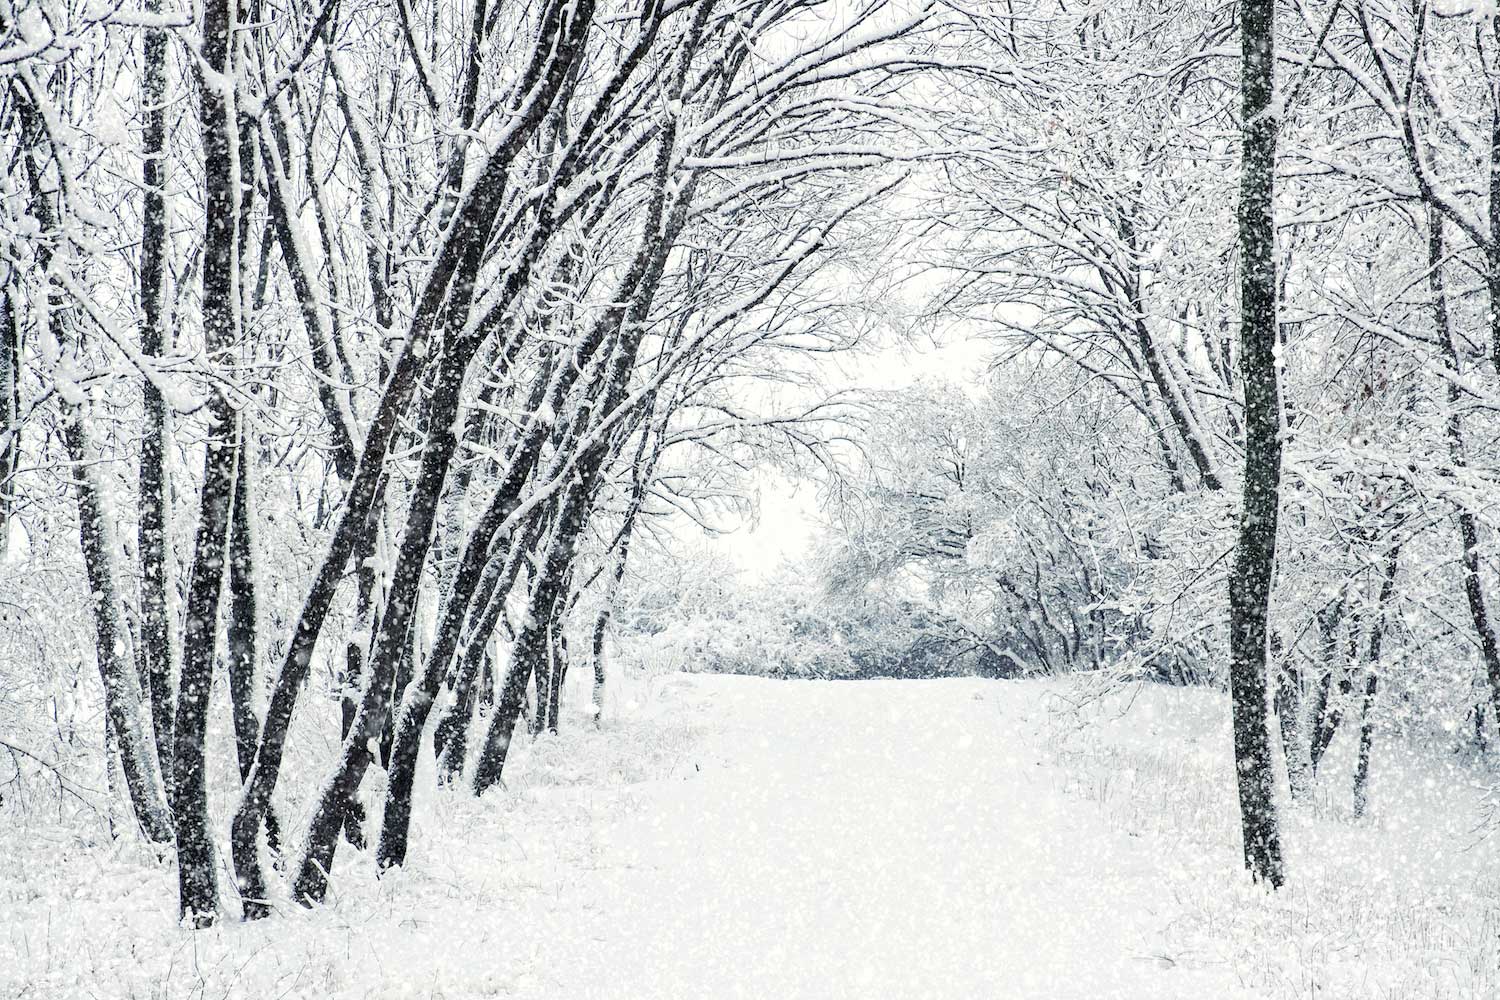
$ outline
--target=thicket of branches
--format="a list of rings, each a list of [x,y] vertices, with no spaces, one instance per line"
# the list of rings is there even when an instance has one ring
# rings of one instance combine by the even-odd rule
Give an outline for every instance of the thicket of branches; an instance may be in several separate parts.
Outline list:
[[[955,646],[988,644],[1016,672],[1091,670],[1181,683],[1230,682],[1232,623],[1225,595],[1242,582],[1248,498],[1270,495],[1275,557],[1262,669],[1294,797],[1305,794],[1337,732],[1357,744],[1352,808],[1365,810],[1371,743],[1382,729],[1480,752],[1495,740],[1500,674],[1495,633],[1497,364],[1500,359],[1500,140],[1492,12],[1461,6],[1336,0],[1274,4],[1277,94],[1259,115],[1275,126],[1274,301],[1255,307],[1240,290],[1248,267],[1241,178],[1255,173],[1240,149],[1251,68],[1243,9],[1165,3],[1028,5],[1025,17],[990,21],[993,42],[1030,72],[1026,86],[967,85],[949,104],[994,142],[931,168],[929,198],[909,211],[927,237],[914,269],[928,288],[923,319],[995,341],[993,376],[976,391],[931,384],[892,395],[870,433],[860,482],[840,514],[841,542],[830,555],[830,578],[868,603],[920,592],[936,611],[928,629]],[[1248,332],[1258,309],[1276,323],[1261,370],[1275,371],[1269,430],[1256,431],[1247,408]],[[1249,442],[1278,450],[1279,485],[1258,479]]]
[[[7,539],[4,709],[10,754],[35,780],[74,783],[76,746],[107,744],[143,836],[176,849],[183,917],[201,927],[226,908],[218,858],[225,853],[243,915],[264,916],[284,891],[303,903],[322,899],[340,840],[373,841],[382,869],[406,858],[415,768],[429,733],[442,778],[482,792],[499,781],[529,686],[540,725],[556,727],[561,679],[570,661],[605,683],[602,658],[613,606],[646,510],[675,508],[696,518],[743,495],[743,473],[768,446],[819,457],[839,407],[740,387],[791,378],[790,355],[846,349],[864,334],[842,284],[869,246],[868,209],[904,178],[903,161],[937,155],[937,126],[898,96],[907,79],[927,70],[992,75],[942,53],[936,5],[745,1],[339,4],[72,5],[44,0],[0,7],[0,129],[6,166],[0,294],[3,526]],[[227,695],[236,759],[220,762],[205,734]],[[372,762],[387,772],[380,815],[364,817],[357,793]],[[209,807],[210,791],[232,814],[227,845]],[[269,850],[288,885],[268,877]]]

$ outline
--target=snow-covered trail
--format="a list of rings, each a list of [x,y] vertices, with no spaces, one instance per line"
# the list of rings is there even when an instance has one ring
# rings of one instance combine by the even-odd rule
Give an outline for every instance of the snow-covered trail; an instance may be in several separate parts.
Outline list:
[[[691,770],[652,786],[637,809],[599,832],[598,866],[590,877],[572,882],[553,914],[565,917],[552,933],[531,940],[534,995],[597,997],[798,997],[1195,998],[1237,995],[1228,970],[1184,969],[1154,945],[1177,915],[1151,906],[1160,896],[1160,858],[1144,841],[1107,828],[1100,810],[1064,794],[1036,748],[1037,689],[974,681],[817,683],[692,676],[673,681],[672,698],[695,703],[709,733]]]
[[[328,905],[309,911],[283,901],[274,919],[192,933],[175,926],[175,875],[132,841],[87,841],[80,832],[0,831],[0,997],[331,997],[364,1000],[471,1000],[475,998],[995,998],[999,1000],[1154,1000],[1249,997],[1227,957],[1192,941],[1224,936],[1223,891],[1209,887],[1193,908],[1194,863],[1233,882],[1238,851],[1217,848],[1200,858],[1113,820],[1048,743],[1046,682],[929,681],[797,682],[734,677],[669,675],[626,684],[603,732],[574,717],[561,735],[517,743],[505,787],[477,801],[457,790],[439,792],[421,775],[411,855],[405,868],[376,880],[371,856],[341,848]],[[1171,742],[1173,760],[1191,747]],[[373,809],[381,790],[364,790]]]
[[[0,1000],[87,997],[471,1000],[478,998],[993,998],[999,1000],[1274,998],[1490,1000],[1500,995],[1495,853],[1477,840],[1488,785],[1445,751],[1425,755],[1391,739],[1379,744],[1369,823],[1349,822],[1346,766],[1330,762],[1316,800],[1287,814],[1292,883],[1274,896],[1251,886],[1241,872],[1224,697],[1211,691],[1147,687],[1056,711],[1086,692],[1069,681],[792,682],[732,677],[668,675],[618,681],[618,699],[602,732],[574,716],[561,735],[516,742],[505,786],[477,801],[460,790],[437,791],[422,773],[408,865],[377,880],[371,855],[341,848],[327,905],[309,911],[283,900],[274,919],[189,932],[175,925],[175,872],[130,837],[111,842],[94,826],[61,822],[0,829]],[[376,780],[364,792],[372,810],[382,794]],[[232,767],[226,726],[219,754]],[[227,803],[214,813],[222,837]]]

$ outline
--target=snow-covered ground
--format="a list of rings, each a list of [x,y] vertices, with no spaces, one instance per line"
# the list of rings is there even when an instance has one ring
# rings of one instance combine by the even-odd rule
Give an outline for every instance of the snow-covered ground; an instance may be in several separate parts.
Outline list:
[[[310,912],[291,907],[273,920],[194,933],[175,928],[175,876],[134,845],[106,846],[40,821],[0,832],[0,995],[31,997],[619,997],[1293,998],[1485,998],[1499,996],[1500,870],[1493,841],[1480,839],[1482,781],[1458,762],[1384,753],[1376,761],[1371,818],[1354,825],[1336,790],[1289,818],[1290,887],[1274,896],[1248,886],[1240,873],[1224,701],[1210,692],[1144,688],[1070,707],[1080,688],[1067,682],[802,682],[669,674],[636,685],[602,732],[573,719],[563,735],[519,745],[507,788],[477,803],[463,794],[422,789],[408,868],[377,882],[370,859],[342,847],[330,906]],[[1330,790],[1347,784],[1337,759],[1324,776]]]

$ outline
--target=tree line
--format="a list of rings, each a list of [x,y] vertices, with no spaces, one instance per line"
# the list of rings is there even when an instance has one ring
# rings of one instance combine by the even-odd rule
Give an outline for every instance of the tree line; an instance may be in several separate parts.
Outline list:
[[[176,852],[183,918],[201,927],[226,910],[210,791],[232,803],[227,853],[243,915],[264,917],[282,892],[306,904],[323,899],[340,841],[373,842],[381,870],[406,861],[418,761],[430,751],[442,780],[481,793],[499,783],[530,689],[536,726],[556,728],[564,673],[581,661],[601,706],[605,650],[658,514],[707,522],[716,506],[742,504],[752,467],[765,460],[825,470],[835,533],[821,556],[829,592],[864,608],[845,622],[901,622],[935,661],[964,658],[992,673],[1103,670],[1232,689],[1247,864],[1272,885],[1283,879],[1271,774],[1278,755],[1301,796],[1338,731],[1358,743],[1354,811],[1364,811],[1376,727],[1439,727],[1485,745],[1500,713],[1500,651],[1491,617],[1494,384],[1500,352],[1496,77],[1482,10],[1369,0],[1257,0],[1226,9],[1155,0],[1106,5],[785,0],[292,2],[206,0],[201,9],[13,0],[0,7],[0,144],[10,169],[0,196],[0,532],[7,544],[9,713],[65,731],[79,684],[77,637],[87,637],[107,719],[102,737],[143,836]],[[994,341],[993,377],[976,392],[927,386],[851,400],[769,390],[880,329],[946,328]],[[300,738],[336,744],[299,788],[282,779]],[[208,753],[214,690],[227,694],[235,760]],[[387,774],[379,817],[365,817],[358,795],[373,764]],[[787,620],[788,648],[836,639],[834,629]]]
[[[406,860],[417,763],[429,731],[442,778],[482,793],[500,781],[529,686],[541,725],[556,728],[563,673],[577,660],[604,685],[602,658],[616,595],[648,505],[692,507],[766,448],[818,451],[826,404],[747,406],[740,386],[773,376],[789,355],[840,348],[858,337],[813,278],[842,266],[861,217],[903,177],[901,161],[933,150],[931,125],[896,113],[901,81],[932,65],[934,5],[839,5],[791,0],[645,2],[291,4],[210,0],[195,12],[150,0],[143,9],[33,2],[0,10],[6,191],[0,375],[6,392],[2,515],[11,550],[83,564],[87,619],[108,717],[106,737],[143,837],[175,850],[183,920],[205,927],[224,911],[206,734],[215,689],[229,695],[237,759],[220,793],[234,803],[227,851],[243,916],[265,917],[279,893],[264,863],[270,850],[294,900],[323,900],[340,840],[372,841],[382,870]],[[339,703],[337,752],[306,794],[307,822],[292,831],[280,810],[293,722],[323,692]],[[379,817],[364,817],[357,794],[372,763],[387,772]],[[585,649],[567,644],[568,622],[587,612]]]

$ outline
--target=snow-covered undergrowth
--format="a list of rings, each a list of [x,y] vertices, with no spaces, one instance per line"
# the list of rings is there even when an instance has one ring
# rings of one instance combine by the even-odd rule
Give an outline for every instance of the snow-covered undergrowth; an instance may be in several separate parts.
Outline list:
[[[1047,746],[1063,791],[1096,804],[1113,826],[1155,844],[1162,854],[1162,892],[1182,914],[1166,936],[1172,947],[1162,962],[1226,965],[1256,997],[1343,1000],[1479,1000],[1500,996],[1500,852],[1488,806],[1495,783],[1495,769],[1395,735],[1375,742],[1369,812],[1354,820],[1351,799],[1356,733],[1352,725],[1336,736],[1308,802],[1290,805],[1284,775],[1279,775],[1289,882],[1274,894],[1250,887],[1240,871],[1239,837],[1227,705],[1222,694],[1200,690],[1135,685],[1097,698],[1082,685],[1047,685],[1043,698],[1050,711]]]
[[[1225,699],[1211,692],[1149,687],[1084,698],[1077,682],[976,680],[832,682],[645,673],[616,682],[601,730],[572,713],[559,736],[517,740],[505,787],[478,800],[421,776],[408,866],[377,880],[370,855],[341,847],[328,905],[311,911],[283,903],[274,919],[190,933],[175,926],[175,873],[129,837],[111,842],[97,821],[35,814],[0,828],[0,998],[296,998],[661,997],[993,997],[1005,1000],[1292,1000],[1476,1000],[1500,996],[1495,843],[1482,839],[1486,770],[1392,740],[1379,743],[1367,819],[1348,816],[1349,748],[1334,744],[1316,798],[1286,817],[1290,884],[1275,894],[1252,887],[1241,873]],[[364,791],[373,812],[381,790],[376,779]],[[300,828],[295,801],[287,803],[287,828]]]
[[[523,928],[547,925],[561,898],[597,864],[599,829],[636,809],[642,790],[679,776],[699,738],[700,718],[664,678],[627,679],[607,700],[613,716],[598,729],[583,714],[566,714],[562,733],[535,739],[517,737],[502,787],[476,801],[465,789],[437,790],[429,755],[424,755],[408,866],[377,879],[372,853],[340,846],[328,905],[310,912],[284,901],[273,919],[247,924],[231,919],[208,931],[190,932],[176,927],[176,872],[131,835],[112,842],[103,826],[82,814],[65,823],[34,815],[26,823],[0,824],[0,998],[68,998],[415,998],[503,996],[540,989]],[[374,768],[361,796],[375,817],[384,785]],[[214,808],[224,846],[232,802]],[[221,884],[233,900],[226,852],[220,863]],[[300,831],[303,819],[288,807],[289,830]]]

